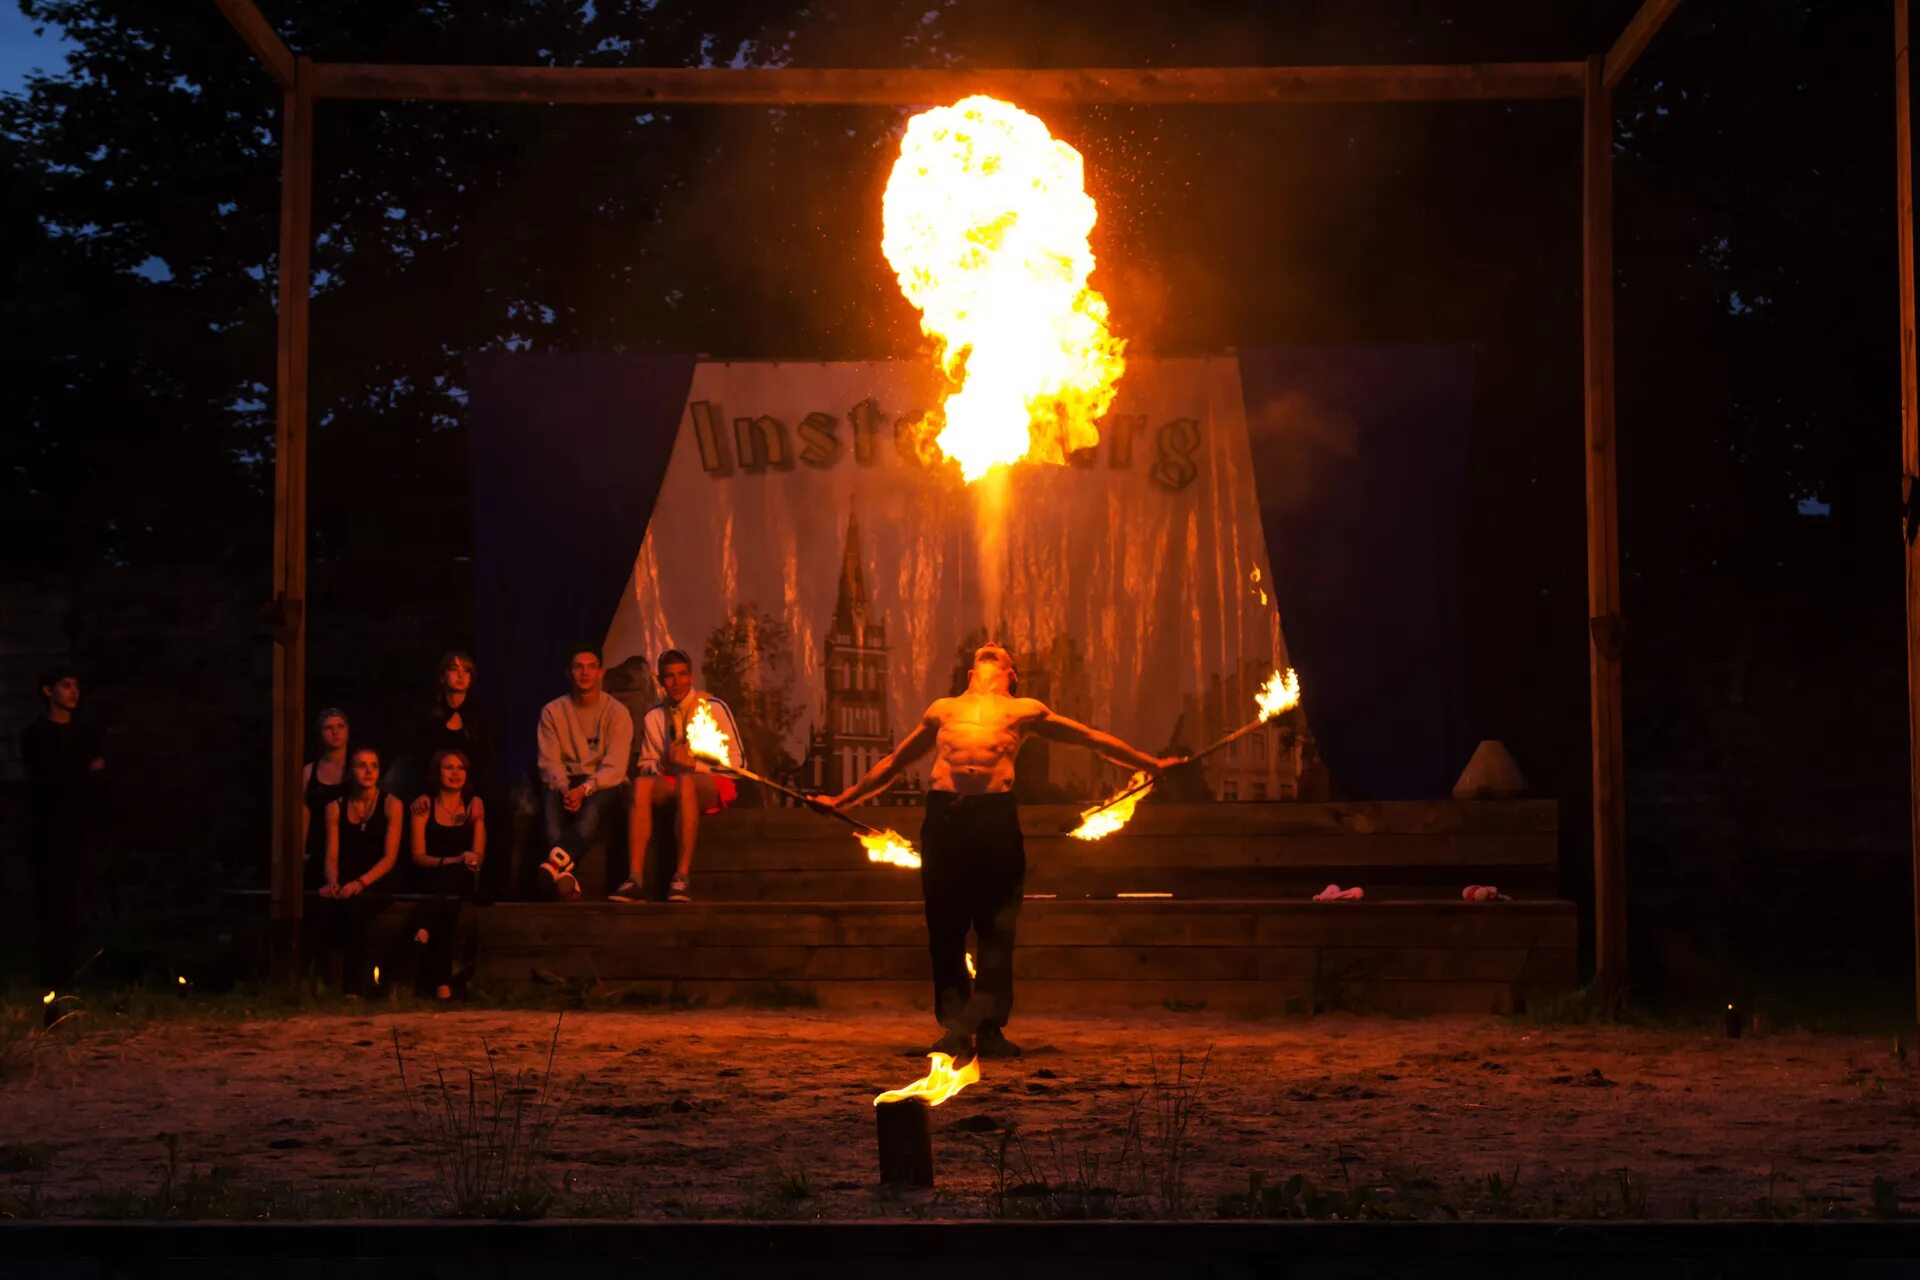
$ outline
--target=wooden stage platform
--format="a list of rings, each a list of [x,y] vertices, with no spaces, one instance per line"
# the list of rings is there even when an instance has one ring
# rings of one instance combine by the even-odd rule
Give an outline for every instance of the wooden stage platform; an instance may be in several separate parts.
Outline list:
[[[1556,805],[1550,801],[1146,805],[1123,833],[1090,845],[1063,836],[1076,811],[1063,805],[1024,808],[1030,870],[1016,962],[1018,1006],[1034,1012],[1165,1005],[1269,1015],[1358,1008],[1390,1012],[1505,1012],[1572,985],[1577,979],[1578,914],[1574,903],[1557,900]],[[666,997],[709,1000],[799,997],[830,1007],[931,1007],[917,872],[871,865],[846,830],[802,810],[738,810],[708,824],[697,859],[692,904],[510,903],[477,910],[477,950],[482,981],[511,987],[539,977],[591,978]],[[866,809],[862,816],[914,836],[920,810]],[[1366,889],[1364,902],[1315,903],[1310,896],[1330,882]],[[1513,901],[1466,904],[1459,890],[1467,883],[1496,883]]]

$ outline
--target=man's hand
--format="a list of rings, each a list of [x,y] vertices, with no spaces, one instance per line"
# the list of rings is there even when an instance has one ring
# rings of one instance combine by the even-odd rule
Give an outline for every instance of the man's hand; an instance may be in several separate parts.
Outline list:
[[[690,770],[694,768],[696,761],[692,748],[685,741],[672,743],[667,750],[667,758],[669,762],[679,767]]]
[[[571,813],[579,811],[587,795],[586,785],[584,783],[566,791],[563,795],[563,806],[567,812]]]
[[[414,799],[410,806],[410,814],[415,817],[423,817],[429,814],[432,802],[426,794]]]
[[[833,795],[819,795],[811,798],[813,802],[823,809],[837,811],[841,811],[849,807],[852,789]]]
[[[1157,758],[1152,771],[1157,774],[1166,772],[1188,762],[1189,757],[1184,756],[1170,757]]]

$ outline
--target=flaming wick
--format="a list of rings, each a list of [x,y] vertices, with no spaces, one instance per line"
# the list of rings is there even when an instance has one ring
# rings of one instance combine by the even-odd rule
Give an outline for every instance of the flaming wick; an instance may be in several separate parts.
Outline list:
[[[954,1069],[952,1056],[939,1051],[927,1054],[932,1064],[927,1075],[903,1088],[882,1093],[875,1097],[874,1105],[917,1099],[925,1101],[928,1106],[938,1106],[980,1078],[979,1058],[970,1059],[962,1068]]]
[[[1289,667],[1285,672],[1275,671],[1255,697],[1258,714],[1255,719],[1188,756],[1185,763],[1197,761],[1222,749],[1258,728],[1268,720],[1298,705],[1300,698],[1300,681],[1296,671]],[[1120,829],[1131,819],[1134,807],[1152,788],[1154,781],[1143,772],[1135,774],[1126,787],[1105,801],[1082,813],[1080,824],[1069,833],[1073,837],[1090,841],[1100,839]]]

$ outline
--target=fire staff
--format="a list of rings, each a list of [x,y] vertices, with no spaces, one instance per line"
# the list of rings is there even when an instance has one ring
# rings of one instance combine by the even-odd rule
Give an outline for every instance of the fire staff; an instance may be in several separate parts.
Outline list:
[[[1086,747],[1129,769],[1159,772],[1179,761],[1151,756],[1110,735],[1055,713],[1038,700],[1015,696],[1017,674],[1008,652],[995,643],[977,649],[965,693],[933,702],[913,732],[854,785],[825,802],[842,811],[884,791],[903,770],[932,751],[933,758],[922,836],[922,885],[935,992],[935,1011],[945,1033],[932,1049],[964,1062],[973,1056],[1014,1057],[1021,1051],[1003,1034],[1012,1006],[1013,952],[1026,864],[1014,789],[1016,756],[1029,735]],[[966,938],[970,926],[976,937],[978,978],[970,982],[966,962]]]

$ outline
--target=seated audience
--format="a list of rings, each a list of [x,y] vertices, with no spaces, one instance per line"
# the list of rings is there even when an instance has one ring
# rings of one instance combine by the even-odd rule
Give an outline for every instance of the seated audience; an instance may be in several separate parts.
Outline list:
[[[305,869],[305,886],[316,890],[325,880],[325,815],[328,807],[349,788],[348,761],[350,728],[346,713],[331,707],[320,711],[317,722],[321,748],[320,753],[303,767],[303,800],[308,816],[303,838],[303,858]]]
[[[396,868],[404,811],[398,799],[382,789],[380,756],[371,747],[354,748],[349,759],[350,783],[347,792],[327,806],[324,879],[318,891],[324,902],[325,938],[342,964],[342,988],[352,994],[370,989],[372,964],[368,936],[371,910],[390,887],[387,879]]]
[[[451,999],[453,971],[464,915],[461,904],[473,898],[485,855],[487,840],[484,803],[471,792],[469,760],[460,749],[442,749],[432,757],[428,771],[437,784],[422,812],[417,804],[411,818],[410,846],[414,886],[431,897],[414,915],[413,938],[424,950],[424,963],[417,982],[423,990],[430,986],[438,998]]]
[[[689,880],[700,818],[730,806],[738,792],[732,779],[714,773],[710,764],[693,756],[686,739],[687,722],[704,703],[729,742],[727,763],[743,763],[739,728],[724,701],[695,691],[690,658],[682,650],[670,649],[660,655],[656,670],[663,697],[643,718],[629,827],[629,877],[609,897],[616,902],[639,902],[644,896],[647,860],[657,811],[671,808],[675,826],[677,861],[668,892],[668,901],[690,902]]]
[[[566,852],[575,864],[585,855],[610,815],[617,814],[632,752],[632,721],[625,706],[601,689],[602,663],[598,647],[583,644],[572,650],[568,659],[572,691],[543,707],[538,728],[538,770],[542,785],[545,843]]]

